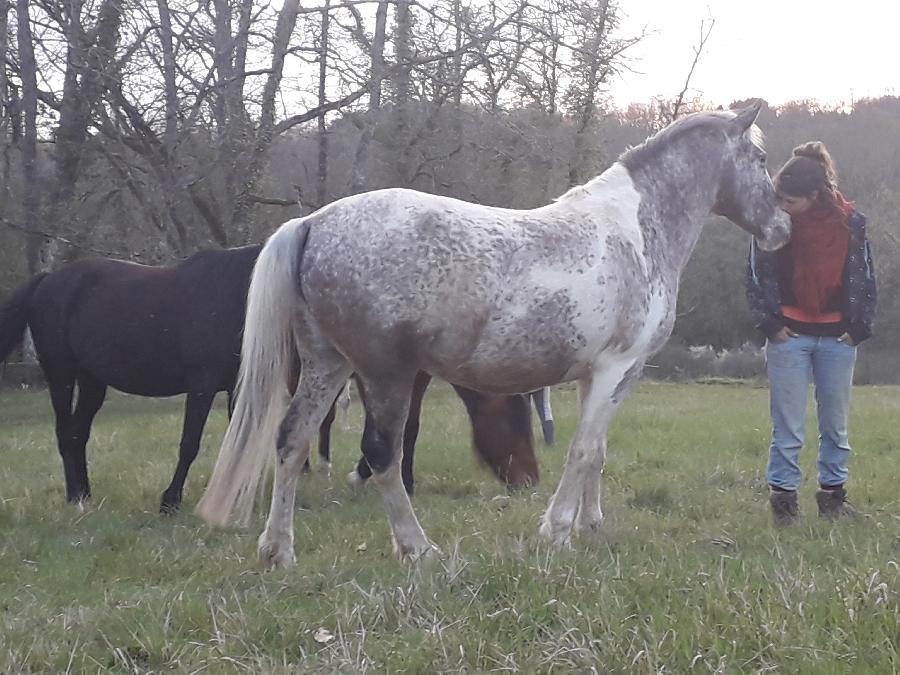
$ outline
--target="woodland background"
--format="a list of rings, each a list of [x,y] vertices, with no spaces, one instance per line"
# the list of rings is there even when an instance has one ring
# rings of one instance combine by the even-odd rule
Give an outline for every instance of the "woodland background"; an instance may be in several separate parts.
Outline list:
[[[622,35],[617,25],[623,4],[610,0],[485,0],[481,1],[321,0],[314,4],[291,0],[270,4],[256,0],[63,0],[16,0],[0,4],[0,191],[0,299],[34,273],[86,255],[110,256],[154,264],[169,264],[203,248],[238,246],[262,240],[283,222],[348,194],[400,185],[490,205],[536,208],[605,169],[625,150],[688,111],[712,107],[689,88],[691,64],[685,63],[686,83],[672,83],[676,95],[618,108],[608,94],[611,79],[628,75],[630,50],[644,35]],[[879,281],[879,309],[875,336],[862,351],[856,379],[861,382],[900,382],[896,336],[900,321],[898,210],[900,203],[900,98],[884,98],[828,103],[804,100],[764,108],[758,122],[765,134],[773,173],[801,141],[824,140],[836,158],[842,190],[868,217]],[[660,376],[758,374],[761,361],[743,293],[747,235],[726,221],[711,219],[683,279],[675,335],[655,364]]]

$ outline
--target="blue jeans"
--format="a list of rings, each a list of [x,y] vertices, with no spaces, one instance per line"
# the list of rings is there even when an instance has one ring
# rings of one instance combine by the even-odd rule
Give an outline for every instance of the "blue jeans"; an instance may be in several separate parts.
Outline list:
[[[840,342],[834,337],[820,337],[800,335],[781,343],[768,342],[766,348],[767,368],[770,392],[770,405],[773,430],[767,474],[770,486],[787,490],[797,490],[802,476],[798,461],[804,439],[809,382],[814,382],[819,432],[819,449],[817,466],[820,484],[828,486],[842,484],[848,479],[847,467],[850,449],[848,438],[849,403],[857,348]]]

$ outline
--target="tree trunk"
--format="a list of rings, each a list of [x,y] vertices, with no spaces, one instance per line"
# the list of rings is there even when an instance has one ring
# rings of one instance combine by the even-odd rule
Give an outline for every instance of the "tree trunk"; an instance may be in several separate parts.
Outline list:
[[[327,186],[328,174],[328,140],[326,124],[326,114],[324,110],[317,118],[318,135],[317,200],[319,208],[328,202],[328,190]],[[318,106],[322,109],[327,101],[326,81],[327,77],[327,64],[329,29],[329,20],[330,0],[325,0],[321,21],[321,40],[319,58]]]
[[[244,175],[243,185],[238,193],[230,220],[231,228],[235,233],[236,242],[247,243],[250,230],[248,220],[250,215],[253,193],[262,171],[262,167],[274,135],[276,98],[283,72],[284,63],[293,31],[296,24],[299,7],[299,0],[285,0],[279,13],[269,75],[263,90],[261,114],[254,147]]]
[[[22,160],[23,182],[22,207],[23,228],[28,232],[26,250],[29,274],[34,274],[42,270],[40,255],[44,238],[37,233],[39,220],[40,202],[40,193],[37,169],[37,74],[29,12],[29,0],[17,0],[16,5],[18,24],[18,49],[20,65],[20,77],[22,85],[21,103],[23,130],[20,149]]]
[[[166,153],[173,160],[178,138],[178,97],[176,85],[176,65],[174,53],[173,36],[168,0],[157,0],[157,4],[160,21],[160,38],[163,60],[163,82],[166,114],[163,138],[163,146]]]
[[[409,133],[409,120],[410,72],[412,57],[410,46],[411,40],[411,14],[408,0],[400,0],[396,6],[395,44],[396,64],[393,79],[394,97],[394,120],[392,138],[393,143],[400,151],[396,161],[398,178],[402,187],[406,187],[409,181],[412,161],[410,145],[408,141]]]
[[[381,0],[377,8],[375,28],[370,54],[371,71],[370,76],[370,92],[368,106],[369,115],[363,122],[361,137],[358,143],[352,171],[350,193],[354,194],[364,191],[370,187],[367,168],[373,125],[377,123],[377,117],[373,114],[380,109],[385,68],[384,52],[388,6],[388,0]]]
[[[583,79],[584,94],[576,114],[577,122],[574,153],[569,170],[569,186],[582,184],[588,177],[586,155],[587,132],[596,115],[596,105],[598,89],[603,79],[601,71],[605,65],[600,55],[600,48],[607,36],[607,22],[609,10],[609,0],[601,0],[596,10],[597,21],[581,48],[584,57],[581,75]]]
[[[37,233],[39,219],[40,197],[37,170],[37,74],[29,12],[29,0],[16,0],[20,77],[22,85],[21,105],[23,121],[23,133],[20,149],[22,159],[23,181],[22,212],[23,226],[27,232],[26,249],[28,270],[31,275],[44,269],[40,259],[45,238]],[[37,363],[37,358],[30,332],[27,332],[23,347],[23,357],[26,363]]]
[[[5,186],[4,190],[9,191],[9,180],[10,168],[9,153],[10,137],[9,132],[13,113],[10,103],[9,81],[6,68],[2,67],[0,71],[0,141],[2,157],[0,161],[0,185]],[[9,61],[9,12],[12,5],[5,0],[0,8],[0,58]]]
[[[73,203],[93,108],[99,104],[105,81],[114,62],[122,16],[121,0],[105,0],[100,7],[94,30],[85,32],[77,7],[68,13],[69,22],[65,27],[67,46],[66,72],[55,145],[55,178],[52,193],[44,211],[43,219],[49,228],[74,212]],[[47,269],[52,268],[61,252],[58,240],[51,239],[41,256]]]

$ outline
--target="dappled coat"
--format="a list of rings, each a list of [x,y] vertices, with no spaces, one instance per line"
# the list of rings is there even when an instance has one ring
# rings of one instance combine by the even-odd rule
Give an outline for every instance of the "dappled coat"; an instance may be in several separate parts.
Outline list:
[[[843,285],[834,310],[841,311],[848,326],[847,331],[857,344],[871,336],[876,303],[876,283],[871,248],[866,236],[866,217],[855,210],[849,218],[850,241],[843,276]],[[754,325],[768,337],[772,337],[786,324],[781,308],[782,304],[793,304],[795,300],[791,284],[790,256],[784,251],[766,252],[759,249],[754,238],[751,244],[747,272],[746,288],[747,296]]]

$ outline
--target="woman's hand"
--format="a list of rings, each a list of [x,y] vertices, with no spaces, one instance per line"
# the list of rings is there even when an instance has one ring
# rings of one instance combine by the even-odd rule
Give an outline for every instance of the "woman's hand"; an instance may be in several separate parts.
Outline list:
[[[788,339],[793,338],[799,336],[796,332],[789,328],[785,326],[778,331],[772,338],[772,342],[780,344],[787,341]]]
[[[845,332],[841,336],[837,338],[839,342],[845,343],[849,346],[853,347],[857,344],[854,340],[849,334]]]

